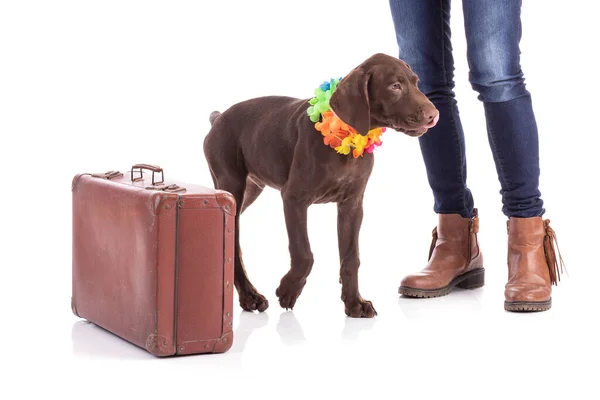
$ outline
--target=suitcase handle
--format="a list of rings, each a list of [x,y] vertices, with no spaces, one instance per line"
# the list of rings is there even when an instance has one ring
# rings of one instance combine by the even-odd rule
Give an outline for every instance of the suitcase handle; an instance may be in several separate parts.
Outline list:
[[[152,184],[155,185],[155,173],[161,173],[161,181],[156,183],[164,183],[164,175],[163,170],[161,167],[149,164],[134,164],[131,169],[131,181],[134,182],[143,179],[142,169],[146,169],[152,171]],[[135,169],[138,169],[140,174],[139,177],[134,178],[133,174]]]

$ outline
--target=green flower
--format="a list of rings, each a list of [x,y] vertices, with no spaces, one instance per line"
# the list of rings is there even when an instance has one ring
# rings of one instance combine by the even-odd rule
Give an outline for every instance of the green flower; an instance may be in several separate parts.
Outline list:
[[[314,93],[315,97],[311,98],[309,101],[310,106],[307,111],[311,121],[316,123],[320,120],[321,114],[330,110],[329,102],[332,95],[335,91],[341,79],[332,79],[328,82],[325,82],[315,89]]]

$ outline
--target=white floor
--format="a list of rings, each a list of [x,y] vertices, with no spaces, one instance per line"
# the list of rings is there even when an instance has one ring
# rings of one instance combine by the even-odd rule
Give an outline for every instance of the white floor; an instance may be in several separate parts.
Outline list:
[[[9,309],[4,363],[10,368],[8,384],[23,393],[38,395],[55,393],[67,398],[160,398],[164,396],[247,398],[304,398],[318,395],[353,398],[389,398],[403,396],[465,398],[544,398],[549,397],[594,398],[598,391],[596,383],[597,360],[600,355],[597,301],[595,286],[599,274],[589,265],[583,265],[590,257],[576,252],[576,238],[563,240],[561,249],[571,271],[553,291],[554,305],[550,311],[534,314],[516,314],[503,311],[503,287],[506,273],[502,233],[492,233],[487,223],[481,236],[486,253],[487,285],[474,291],[457,290],[446,297],[434,299],[405,299],[396,295],[399,278],[424,259],[428,240],[400,243],[396,247],[399,256],[364,256],[361,277],[362,294],[374,302],[379,315],[373,319],[352,319],[345,316],[339,295],[333,251],[316,244],[317,262],[306,288],[293,311],[283,311],[277,303],[274,291],[284,266],[277,268],[273,261],[259,266],[259,249],[247,246],[248,274],[271,301],[271,307],[263,314],[243,312],[235,305],[235,340],[230,352],[218,355],[202,355],[159,359],[107,332],[70,314],[68,285],[60,284],[60,291],[30,275],[25,286],[35,290],[22,298],[14,298]],[[56,269],[56,263],[48,262],[45,268]]]
[[[268,189],[241,219],[242,245],[250,279],[272,304],[264,314],[243,313],[236,305],[234,346],[227,354],[158,359],[71,314],[71,178],[79,172],[127,171],[134,163],[152,163],[165,167],[165,177],[212,186],[201,149],[210,113],[247,98],[267,94],[309,97],[323,80],[343,75],[374,52],[398,53],[387,2],[320,1],[201,1],[166,3],[127,0],[95,2],[58,1],[0,2],[0,161],[1,184],[0,296],[2,341],[0,399],[59,396],[68,399],[146,399],[150,398],[301,399],[324,397],[338,399],[424,398],[492,399],[600,398],[599,373],[598,283],[600,279],[597,202],[599,130],[596,120],[599,86],[596,56],[599,4],[587,0],[523,2],[522,64],[533,99],[540,135],[541,191],[569,273],[554,290],[552,310],[537,314],[514,314],[503,311],[503,292],[506,281],[506,227],[481,104],[469,84],[460,2],[453,2],[453,42],[456,64],[456,91],[467,142],[468,181],[481,215],[481,240],[486,270],[486,286],[474,291],[458,290],[443,298],[422,300],[400,299],[396,289],[403,276],[424,266],[436,217],[417,140],[391,132],[385,134],[367,191],[361,241],[361,295],[373,301],[379,315],[371,320],[346,319],[340,297],[334,205],[314,206],[309,213],[309,234],[316,261],[309,281],[293,312],[284,312],[273,294],[290,263],[280,197]],[[327,42],[326,30],[343,27],[336,43]]]

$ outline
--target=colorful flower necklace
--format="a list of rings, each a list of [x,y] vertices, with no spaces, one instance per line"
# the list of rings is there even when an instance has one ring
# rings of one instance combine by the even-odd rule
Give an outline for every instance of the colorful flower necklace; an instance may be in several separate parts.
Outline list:
[[[382,144],[380,137],[386,128],[377,128],[370,130],[366,136],[359,134],[356,130],[345,123],[331,110],[329,102],[332,95],[335,91],[342,78],[323,82],[314,92],[316,96],[309,100],[310,106],[307,111],[311,121],[315,123],[316,130],[320,131],[323,136],[324,143],[334,149],[340,154],[348,155],[352,152],[353,157],[357,158],[362,156],[364,152],[372,153],[374,149]]]

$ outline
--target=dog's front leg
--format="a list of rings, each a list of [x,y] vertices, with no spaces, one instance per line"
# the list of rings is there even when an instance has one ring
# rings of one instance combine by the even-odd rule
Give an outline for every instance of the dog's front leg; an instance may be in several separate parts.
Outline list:
[[[305,201],[295,198],[284,193],[283,196],[285,221],[289,240],[289,249],[291,261],[291,266],[289,272],[282,278],[279,286],[276,291],[281,307],[288,309],[292,309],[303,288],[306,284],[306,280],[313,266],[313,255],[310,246],[307,228],[307,212],[309,204]]]
[[[359,250],[359,234],[363,217],[362,198],[358,199],[352,199],[338,203],[338,214],[337,219],[339,251],[340,255],[340,279],[342,286],[342,294],[341,298],[345,305],[345,312],[348,316],[356,318],[364,317],[373,318],[377,313],[371,302],[362,298],[359,292],[358,277],[358,270],[360,265]]]

